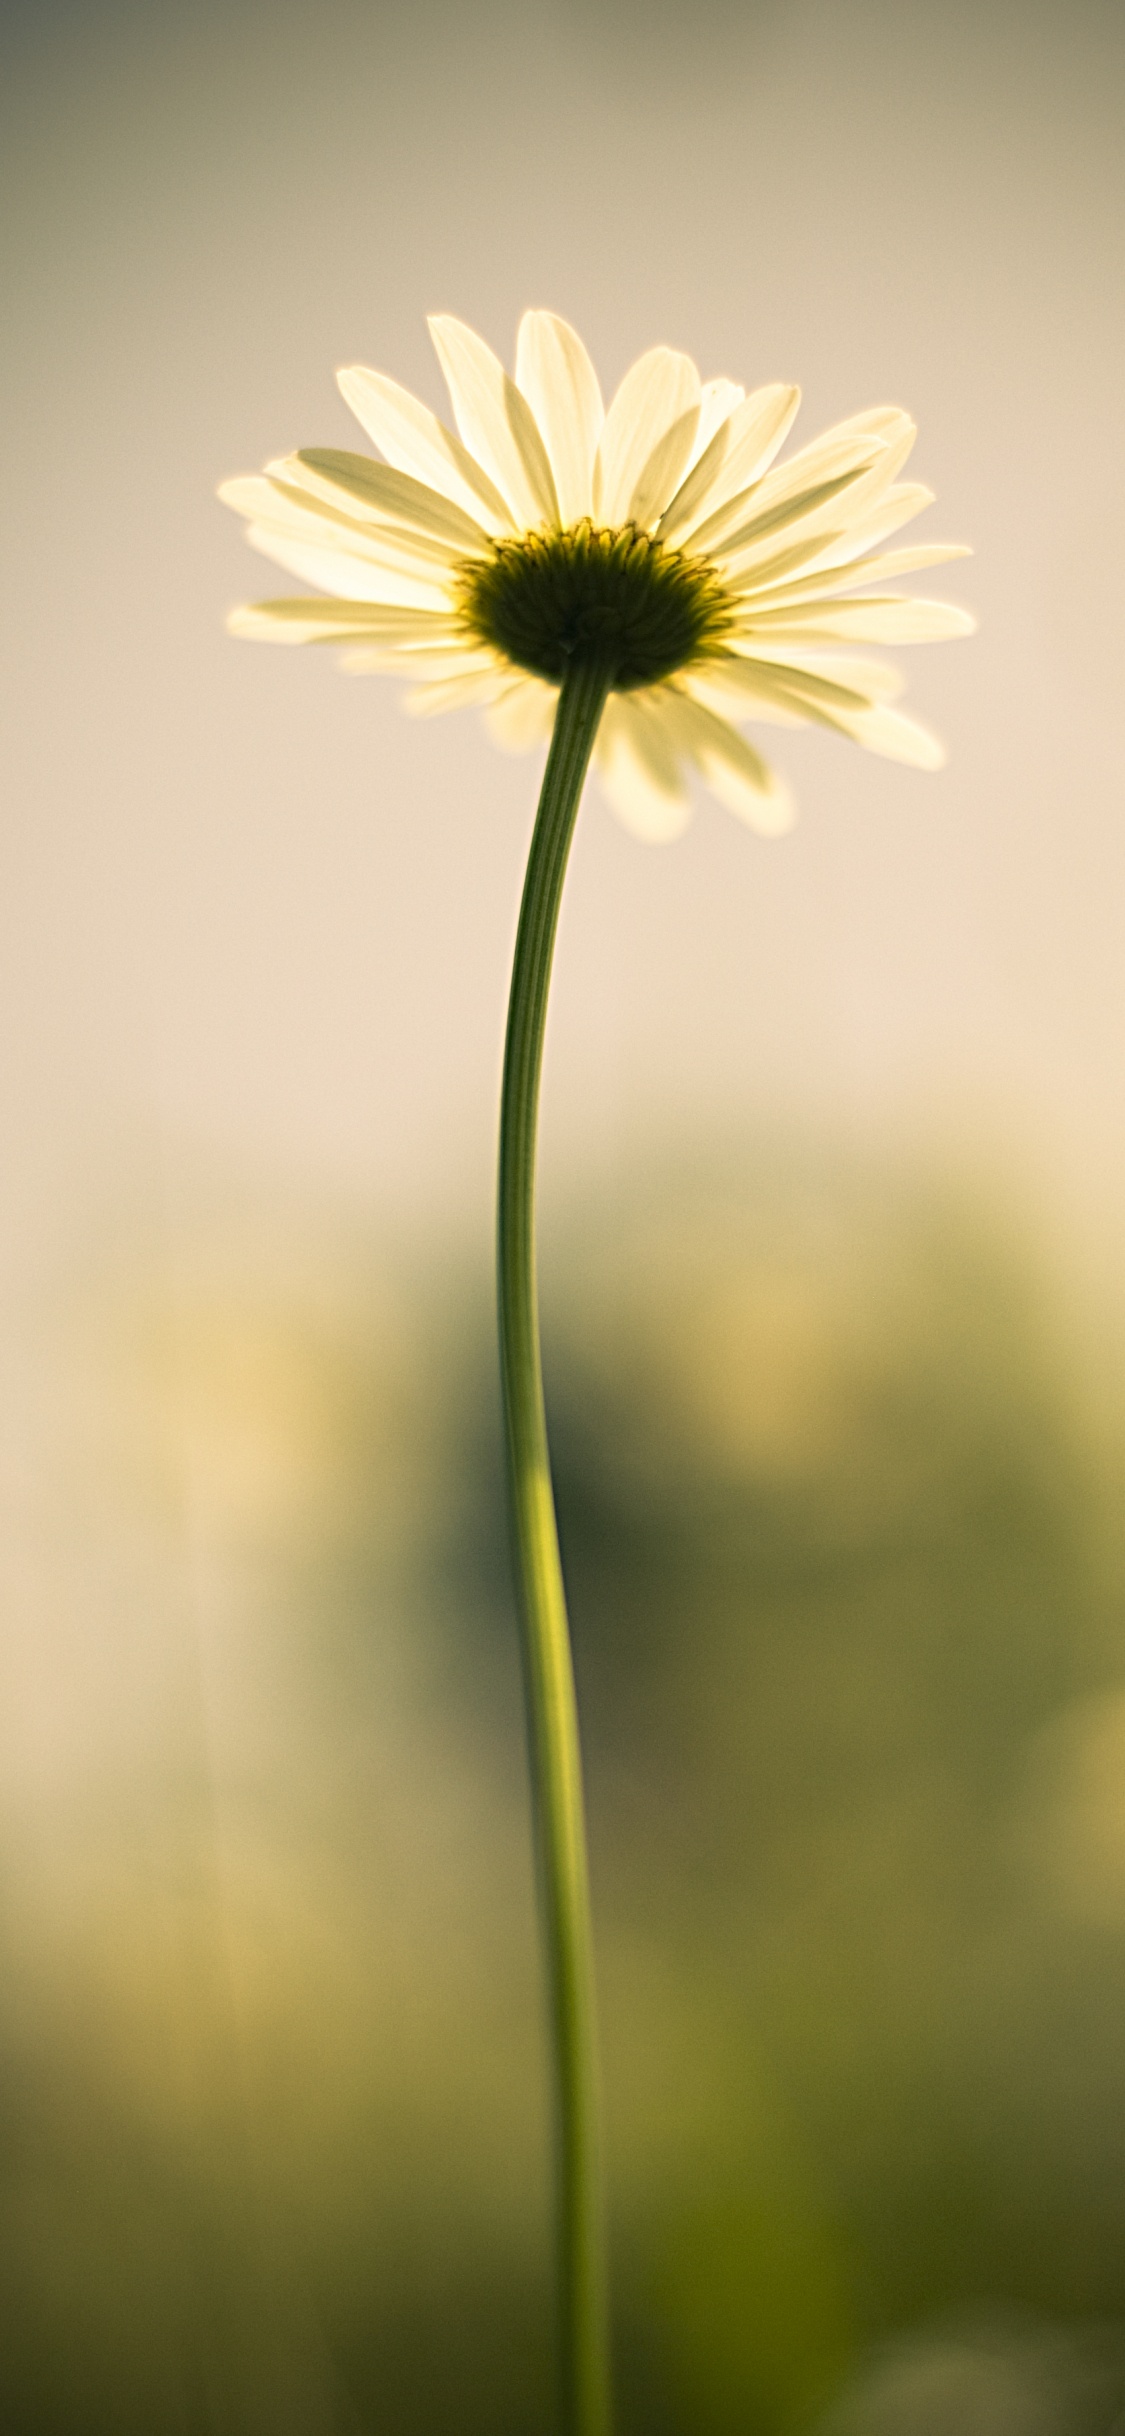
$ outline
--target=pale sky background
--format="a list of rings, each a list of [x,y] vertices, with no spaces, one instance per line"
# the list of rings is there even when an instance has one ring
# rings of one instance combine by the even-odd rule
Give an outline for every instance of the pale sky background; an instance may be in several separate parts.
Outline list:
[[[745,1129],[763,1109],[834,1127],[993,1143],[1111,1228],[1125,1207],[1125,853],[1120,564],[1125,556],[1122,239],[1125,19],[1114,5],[887,7],[874,0],[660,9],[614,5],[264,6],[8,8],[3,110],[5,719],[0,1075],[9,1276],[109,1196],[156,1193],[194,1166],[297,1193],[342,1194],[401,1230],[435,1218],[486,1232],[506,973],[538,765],[499,757],[472,713],[424,726],[403,718],[392,682],[341,675],[332,656],[236,645],[222,630],[227,607],[276,587],[214,495],[216,482],[294,444],[362,443],[333,385],[337,363],[367,359],[442,405],[423,315],[452,309],[509,355],[522,308],[549,304],[582,329],[608,389],[643,348],[664,339],[745,384],[796,377],[806,390],[797,441],[869,402],[905,402],[921,425],[913,467],[939,494],[923,530],[977,551],[928,585],[980,610],[980,637],[911,655],[909,703],[948,739],[948,771],[924,777],[822,735],[763,734],[800,794],[798,832],[764,845],[707,801],[683,843],[641,848],[592,796],[581,824],[564,918],[549,1063],[548,1178],[624,1163],[633,1133]]]

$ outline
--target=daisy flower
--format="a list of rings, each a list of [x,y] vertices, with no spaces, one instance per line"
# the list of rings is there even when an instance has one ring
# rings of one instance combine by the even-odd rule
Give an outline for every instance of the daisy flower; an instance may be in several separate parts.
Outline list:
[[[347,665],[410,679],[407,707],[420,714],[480,704],[498,741],[518,749],[550,734],[561,681],[577,662],[596,659],[613,672],[593,757],[602,784],[621,820],[645,839],[670,839],[687,825],[693,772],[751,828],[776,834],[792,819],[789,793],[741,726],[815,722],[889,757],[932,770],[944,756],[930,731],[892,705],[902,686],[896,671],[847,647],[929,641],[971,632],[965,610],[885,588],[905,574],[965,554],[957,545],[885,546],[933,497],[926,487],[899,479],[916,434],[908,414],[890,405],[857,414],[778,463],[800,399],[795,386],[773,383],[749,393],[728,379],[703,380],[687,355],[657,346],[631,367],[606,411],[594,369],[579,336],[557,315],[531,310],[519,324],[514,381],[478,334],[448,315],[429,322],[451,398],[455,432],[387,375],[356,366],[339,373],[339,388],[381,457],[308,448],[222,486],[220,497],[248,518],[250,543],[318,592],[235,610],[229,624],[242,637],[344,645]]]
[[[686,824],[693,773],[756,830],[779,832],[791,819],[786,789],[740,728],[744,722],[821,723],[889,757],[935,768],[942,751],[927,731],[894,707],[896,674],[848,646],[938,639],[972,629],[964,611],[882,588],[902,574],[962,554],[949,545],[887,550],[889,538],[931,500],[928,490],[899,480],[915,431],[902,410],[883,406],[839,425],[800,453],[776,462],[799,403],[796,388],[775,383],[748,394],[725,378],[703,383],[688,356],[657,347],[631,367],[606,412],[588,353],[561,318],[533,310],[520,323],[514,381],[478,335],[448,316],[429,324],[451,395],[456,433],[387,376],[356,366],[339,374],[342,392],[381,456],[307,449],[224,486],[221,497],[250,519],[250,542],[317,591],[236,611],[230,624],[242,636],[344,645],[348,664],[409,678],[408,707],[421,712],[481,704],[497,738],[516,747],[551,734],[517,924],[502,1081],[497,1204],[499,1350],[550,2017],[556,2148],[555,2249],[561,2424],[566,2436],[610,2436],[612,2420],[590,1901],[576,1695],[547,1439],[535,1277],[535,1175],[539,1091],[552,960],[568,856],[591,753],[616,811],[642,837],[671,838]]]

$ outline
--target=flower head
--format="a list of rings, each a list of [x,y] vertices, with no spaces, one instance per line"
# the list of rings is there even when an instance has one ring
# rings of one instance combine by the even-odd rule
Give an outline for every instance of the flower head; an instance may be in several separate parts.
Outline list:
[[[905,573],[965,554],[955,544],[886,550],[886,541],[932,499],[925,487],[898,480],[916,432],[903,410],[882,406],[840,424],[798,454],[775,463],[798,407],[799,391],[777,383],[748,394],[725,378],[702,382],[690,358],[660,346],[638,360],[605,410],[594,368],[577,334],[556,315],[533,310],[520,323],[514,381],[478,335],[450,316],[429,323],[451,395],[456,434],[389,377],[356,366],[339,374],[340,389],[382,457],[308,449],[224,485],[219,496],[250,519],[250,542],[320,592],[236,610],[230,627],[244,637],[343,644],[348,666],[407,676],[414,712],[481,704],[499,741],[519,747],[549,732],[558,685],[580,657],[612,675],[594,759],[608,796],[629,828],[650,839],[677,835],[689,817],[688,779],[694,770],[752,827],[772,833],[790,824],[789,794],[740,729],[742,722],[821,723],[891,758],[934,769],[944,758],[936,738],[890,704],[901,688],[897,672],[839,646],[936,640],[973,630],[966,611],[881,588]]]

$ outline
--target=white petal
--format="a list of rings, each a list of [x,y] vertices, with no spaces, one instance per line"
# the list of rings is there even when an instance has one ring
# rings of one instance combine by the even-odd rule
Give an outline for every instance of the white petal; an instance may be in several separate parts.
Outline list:
[[[800,664],[805,675],[814,674],[866,702],[879,702],[897,699],[905,689],[906,678],[899,665],[850,654],[833,651],[826,654],[802,654]],[[779,665],[794,665],[782,652],[778,660]]]
[[[725,655],[703,664],[679,680],[684,690],[731,720],[762,719],[784,725],[799,725],[810,719],[810,688],[827,687],[834,705],[860,709],[899,696],[905,684],[901,672],[888,664],[838,655],[819,669],[794,669],[790,663]]]
[[[771,607],[830,597],[846,583],[852,586],[886,580],[972,554],[966,545],[928,545],[881,554],[868,560],[853,560],[841,566],[819,565],[813,573],[789,582],[772,574],[769,567],[759,569],[754,581],[752,600],[747,596],[746,606],[756,614],[759,600]],[[750,595],[750,584],[740,587],[744,595]]]
[[[925,770],[939,770],[946,761],[945,748],[937,737],[920,723],[900,712],[880,706],[854,714],[842,713],[835,723],[856,742],[880,755]]]
[[[245,537],[252,547],[290,573],[331,595],[374,603],[409,605],[447,615],[452,611],[448,585],[428,575],[421,576],[390,564],[380,565],[373,558],[295,540],[268,527],[249,526]]]
[[[727,661],[713,661],[680,676],[679,683],[688,695],[725,719],[736,722],[751,719],[789,727],[798,727],[806,723],[806,713],[782,692],[758,684],[755,674]]]
[[[854,484],[842,492],[838,509],[826,508],[807,520],[798,543],[777,554],[771,542],[752,548],[724,570],[724,581],[730,590],[744,595],[778,581],[783,574],[803,564],[810,576],[834,576],[833,590],[844,580],[860,580],[850,571],[865,552],[933,502],[933,493],[918,485],[893,486],[873,507],[863,501],[866,478],[861,472]]]
[[[829,726],[878,753],[925,768],[936,769],[944,764],[944,749],[929,731],[906,715],[864,698],[873,690],[865,668],[855,686],[844,681],[854,670],[842,662],[830,677],[824,668],[760,657],[745,664],[766,697],[818,724]]]
[[[849,527],[853,530],[865,519],[874,520],[886,510],[888,500],[894,490],[897,476],[910,453],[916,436],[916,429],[910,418],[899,410],[882,409],[866,418],[867,428],[873,423],[882,424],[876,435],[883,440],[883,453],[874,458],[867,472],[857,483],[849,498]],[[851,429],[843,426],[845,439]],[[866,419],[854,418],[857,426]]]
[[[633,496],[655,452],[672,426],[699,406],[701,393],[698,372],[688,357],[666,347],[657,347],[638,360],[626,374],[609,409],[596,460],[594,481],[595,517],[610,526],[626,521]]]
[[[392,641],[364,647],[349,655],[343,664],[407,678],[437,682],[465,676],[489,673],[500,683],[507,681],[508,671],[493,653],[442,640],[427,644],[412,636],[404,641]]]
[[[830,678],[822,671],[783,662],[772,663],[764,658],[744,661],[739,672],[725,662],[711,684],[703,672],[686,687],[693,697],[704,701],[730,719],[771,718],[782,724],[816,723],[839,726],[839,713],[858,713],[871,707],[871,691],[850,686],[841,678]],[[716,697],[726,687],[727,701],[720,703]]]
[[[559,511],[550,464],[530,405],[484,341],[456,317],[430,316],[429,327],[450,392],[458,429],[464,442],[493,479],[512,508],[518,527],[557,523]]]
[[[553,725],[558,696],[555,688],[529,677],[509,685],[486,712],[486,724],[495,742],[503,749],[515,752],[527,751],[550,736]]]
[[[262,528],[314,546],[338,548],[380,564],[390,564],[432,579],[437,572],[449,576],[463,561],[464,553],[447,543],[403,526],[381,523],[358,510],[353,514],[308,489],[301,490],[272,476],[241,477],[223,484],[218,493],[221,500]]]
[[[305,515],[283,504],[280,514],[255,519],[253,529],[313,548],[330,550],[375,567],[392,569],[438,588],[451,598],[463,561],[446,546],[405,527],[354,521],[317,506]]]
[[[822,712],[856,711],[868,708],[873,700],[892,698],[903,690],[898,672],[878,664],[840,656],[806,655],[781,644],[735,654],[715,664],[749,699],[757,693],[809,719],[818,719]]]
[[[786,436],[799,406],[800,391],[791,385],[773,384],[758,390],[741,402],[700,455],[661,520],[661,539],[689,536],[704,517],[762,477]]]
[[[808,444],[791,457],[763,472],[751,482],[743,481],[740,491],[732,491],[729,478],[722,484],[723,499],[693,537],[702,546],[711,540],[724,512],[731,527],[740,522],[748,511],[809,488],[844,471],[862,471],[885,455],[887,444],[881,433],[833,431]],[[741,494],[749,489],[752,495],[747,503]]]
[[[823,511],[829,502],[866,476],[874,459],[882,453],[883,443],[874,436],[843,440],[829,448],[803,452],[717,508],[691,536],[691,549],[708,552],[721,565],[738,561],[740,555],[806,515]]]
[[[801,538],[810,541],[835,524],[842,511],[841,496],[863,481],[866,468],[861,465],[798,491],[777,498],[743,523],[717,546],[709,545],[709,550],[732,588],[748,589],[757,583],[762,557],[771,554],[778,534],[803,527]],[[757,486],[749,498],[757,499]],[[696,548],[695,536],[690,547]]]
[[[758,640],[815,644],[838,639],[899,645],[960,637],[975,632],[976,621],[969,612],[953,605],[899,596],[834,599],[761,610],[751,605],[738,625],[740,647],[752,649]]]
[[[430,716],[491,701],[505,680],[505,672],[493,669],[486,671],[473,671],[416,687],[404,697],[404,707],[412,716]]]
[[[880,492],[874,501],[864,501],[857,486],[848,503],[854,511],[846,530],[830,538],[824,553],[824,567],[846,566],[891,535],[933,503],[935,494],[923,484],[893,485]]]
[[[593,514],[593,468],[605,418],[598,378],[580,337],[563,319],[547,311],[528,311],[521,320],[517,339],[516,380],[533,413],[551,463],[561,523],[565,526]]]
[[[718,430],[727,423],[737,407],[744,403],[746,393],[742,386],[725,378],[716,378],[702,383],[699,419],[692,461],[694,466]]]
[[[793,823],[795,812],[791,796],[781,780],[743,736],[711,709],[677,689],[666,689],[667,701],[664,717],[671,739],[684,751],[725,806],[761,835],[782,835]]]
[[[613,695],[606,707],[595,748],[595,764],[599,780],[616,814],[633,834],[649,843],[669,842],[680,835],[689,823],[691,808],[681,760],[671,745],[662,724],[636,695]]]
[[[797,570],[812,565],[820,571],[826,548],[825,516],[815,515],[795,540],[789,540],[780,551],[768,543],[748,553],[735,569],[725,569],[723,580],[726,592],[740,607],[748,609],[761,590],[781,589],[783,580],[793,577]],[[840,538],[838,530],[828,538]],[[846,579],[838,574],[836,583]]]
[[[424,533],[459,549],[462,555],[487,554],[490,540],[479,523],[446,497],[399,470],[366,457],[332,449],[308,449],[268,467],[270,474],[332,505],[355,501],[377,522],[391,522]]]
[[[410,474],[452,500],[493,534],[509,532],[514,522],[509,506],[465,447],[428,408],[393,380],[363,366],[340,369],[337,378],[342,394],[368,434],[392,466]]]
[[[228,630],[239,637],[293,643],[353,640],[381,641],[428,637],[438,640],[456,639],[459,630],[451,620],[437,618],[417,609],[378,606],[345,599],[321,599],[309,596],[258,603],[233,610],[227,620]]]
[[[314,522],[327,526],[336,523],[343,525],[350,521],[357,531],[365,528],[357,518],[349,519],[345,510],[333,507],[266,474],[230,478],[218,486],[217,495],[223,504],[255,522],[276,522],[287,525],[297,534]]]
[[[796,805],[790,790],[774,772],[768,773],[772,783],[764,791],[758,781],[759,756],[753,755],[754,767],[743,766],[738,755],[751,753],[746,741],[730,728],[731,749],[715,749],[706,756],[702,766],[706,782],[719,801],[757,834],[766,837],[783,836],[791,830],[796,820]]]
[[[745,391],[742,386],[724,378],[717,378],[702,384],[699,409],[691,445],[686,461],[687,475],[694,469],[718,432],[727,424],[732,414],[745,401]],[[666,538],[666,525],[671,512],[671,504],[660,517],[659,526],[662,538]],[[682,479],[679,490],[685,487]]]
[[[626,520],[643,529],[654,525],[694,450],[700,409],[693,405],[671,425],[653,450],[635,486],[627,507]]]
[[[973,555],[970,545],[930,543],[881,554],[861,563],[850,563],[847,571],[849,580],[857,584],[897,577],[903,574]]]
[[[883,440],[888,454],[881,464],[889,479],[894,479],[911,452],[917,436],[917,428],[911,416],[903,409],[892,406],[883,406],[868,409],[835,426],[824,437],[829,440],[874,433]]]

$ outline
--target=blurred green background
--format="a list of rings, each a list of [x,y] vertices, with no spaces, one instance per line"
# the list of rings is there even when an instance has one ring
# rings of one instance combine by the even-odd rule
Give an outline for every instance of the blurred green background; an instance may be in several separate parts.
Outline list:
[[[546,1262],[550,1394],[588,1756],[605,2042],[622,2427],[655,2436],[804,2429],[834,2405],[855,2430],[1112,2430],[1125,2399],[1125,1708],[1124,1365],[1033,1237],[976,1189],[774,1135],[735,1157],[639,1170],[630,1195],[556,1211]],[[521,1732],[487,1297],[469,1266],[372,1257],[359,1232],[214,1205],[169,1279],[115,1233],[40,1319],[42,1426],[26,1489],[38,1519],[38,1612],[13,1671],[21,1734],[7,1766],[2,2267],[7,2300],[0,2380],[6,2424],[37,2429],[540,2429],[549,2424],[544,2081]]]
[[[547,1064],[542,1214],[549,1393],[588,1753],[603,2010],[622,2436],[1120,2436],[1125,2422],[1125,1196],[1121,628],[1125,18],[1102,0],[913,8],[883,0],[566,0],[162,6],[11,0],[0,12],[4,737],[0,917],[0,2427],[39,2436],[547,2436],[550,2405],[546,2101],[519,1683],[500,1488],[491,1303],[491,1175],[504,992],[537,766],[500,758],[471,717],[414,727],[387,686],[346,681],[327,655],[248,652],[223,634],[224,609],[269,587],[213,487],[292,444],[351,442],[332,368],[366,358],[440,404],[423,313],[458,311],[505,353],[528,303],[571,316],[609,384],[660,339],[737,380],[805,383],[798,439],[883,397],[916,411],[932,531],[978,548],[945,589],[981,609],[979,639],[910,662],[910,700],[949,740],[949,770],[928,780],[815,734],[771,737],[804,814],[792,839],[764,847],[708,803],[674,851],[640,851],[590,790],[568,885]]]

